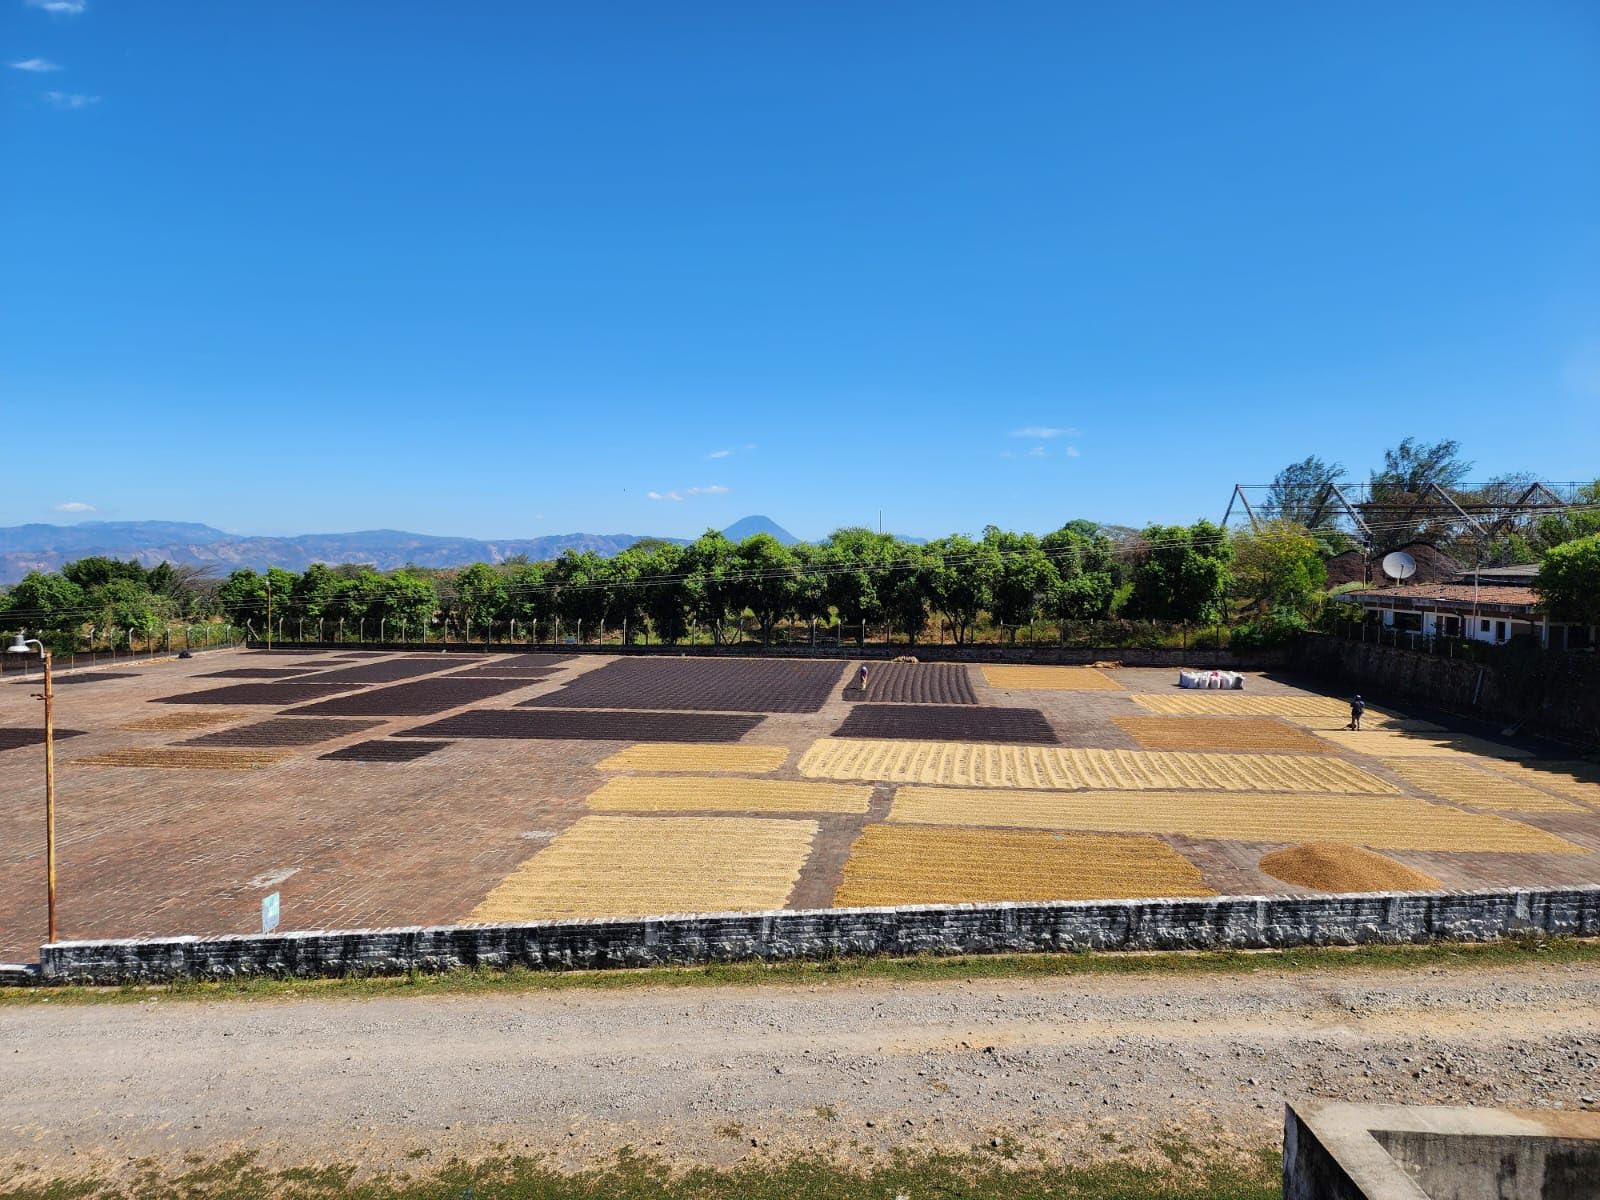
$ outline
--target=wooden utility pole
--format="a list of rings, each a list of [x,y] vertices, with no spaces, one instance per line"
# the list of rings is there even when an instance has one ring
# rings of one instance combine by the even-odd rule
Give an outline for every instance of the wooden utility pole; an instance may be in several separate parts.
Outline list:
[[[53,945],[57,940],[55,817],[55,781],[53,743],[53,656],[49,649],[41,647],[43,662],[43,689],[45,752],[47,891],[48,941]]]

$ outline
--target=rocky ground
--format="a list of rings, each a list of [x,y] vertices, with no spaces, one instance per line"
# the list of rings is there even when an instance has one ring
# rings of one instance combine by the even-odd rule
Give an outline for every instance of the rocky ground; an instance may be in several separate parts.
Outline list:
[[[1311,1095],[1365,1101],[1577,1108],[1600,1106],[1600,965],[1526,962],[1510,966],[1134,977],[1099,976],[929,984],[839,983],[810,987],[707,987],[390,998],[247,1001],[150,1000],[120,1005],[35,1004],[0,1007],[0,1184],[125,1171],[142,1158],[169,1165],[249,1148],[272,1166],[347,1161],[374,1169],[467,1156],[541,1152],[567,1167],[606,1161],[627,1146],[679,1163],[713,1163],[827,1148],[845,1160],[868,1161],[890,1150],[977,1149],[1048,1163],[1152,1159],[1182,1150],[1248,1154],[1277,1145],[1284,1102]]]

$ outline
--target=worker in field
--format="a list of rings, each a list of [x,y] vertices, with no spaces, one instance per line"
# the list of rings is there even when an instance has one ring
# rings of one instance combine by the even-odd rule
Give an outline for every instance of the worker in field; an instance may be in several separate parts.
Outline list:
[[[1360,730],[1366,706],[1362,696],[1358,694],[1351,699],[1351,717],[1348,729],[1356,731]]]
[[[864,693],[867,689],[869,673],[867,664],[862,664],[857,673],[857,684],[859,689]]]

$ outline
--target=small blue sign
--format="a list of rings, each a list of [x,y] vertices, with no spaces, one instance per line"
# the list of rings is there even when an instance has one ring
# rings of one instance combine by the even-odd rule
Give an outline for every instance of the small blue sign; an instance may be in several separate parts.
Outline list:
[[[263,899],[261,905],[261,912],[262,934],[271,933],[278,927],[280,918],[280,893],[274,892]]]

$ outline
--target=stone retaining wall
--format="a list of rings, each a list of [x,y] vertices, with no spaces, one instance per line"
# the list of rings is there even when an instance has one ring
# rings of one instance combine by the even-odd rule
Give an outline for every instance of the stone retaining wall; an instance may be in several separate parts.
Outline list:
[[[41,948],[41,981],[103,984],[172,979],[275,975],[306,977],[446,970],[481,966],[556,969],[674,966],[745,960],[779,961],[853,955],[956,954],[1087,950],[1223,950],[1444,940],[1485,941],[1525,932],[1600,937],[1600,885],[1580,888],[1299,897],[1229,897],[1193,900],[1097,901],[821,910],[340,931],[315,931],[256,936],[194,937],[67,942]]]
[[[1588,746],[1600,745],[1600,658],[1592,654],[1517,650],[1512,648],[1484,652],[1488,660],[1482,663],[1311,633],[1295,642],[1289,657],[1289,666],[1350,690],[1362,688],[1370,701],[1381,703],[1385,695],[1414,698],[1448,712],[1517,724],[1522,730]]]

